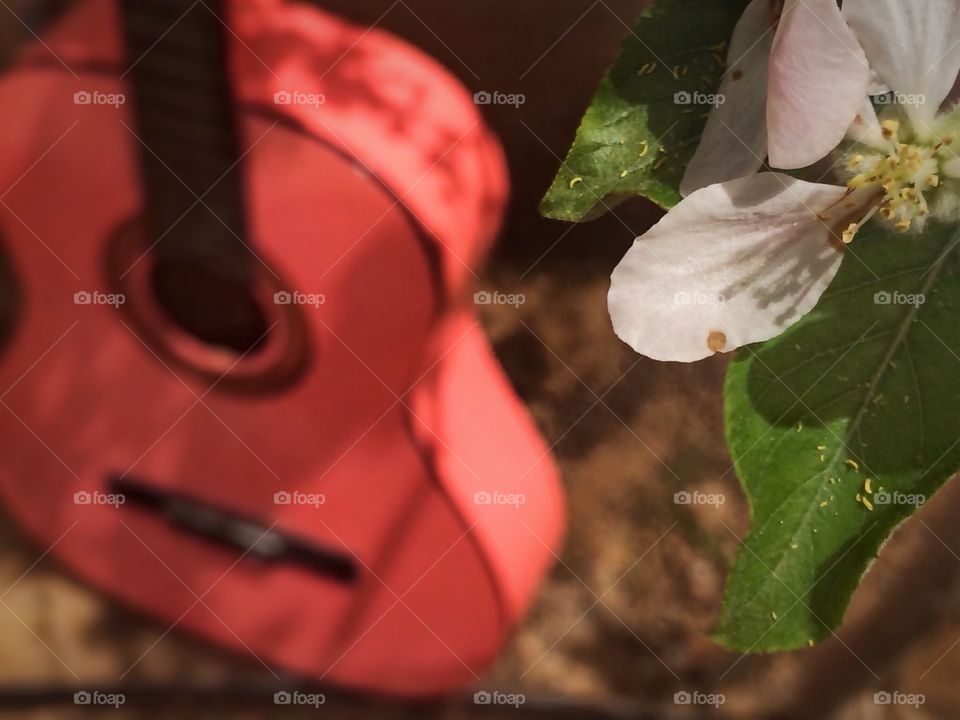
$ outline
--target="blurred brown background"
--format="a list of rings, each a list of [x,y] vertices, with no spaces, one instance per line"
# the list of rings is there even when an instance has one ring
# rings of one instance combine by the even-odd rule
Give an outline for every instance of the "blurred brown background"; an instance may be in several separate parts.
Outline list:
[[[484,321],[499,356],[521,397],[528,403],[562,465],[569,501],[569,531],[562,557],[525,622],[481,687],[527,693],[524,710],[474,708],[470,696],[417,708],[335,696],[319,711],[339,718],[612,717],[671,716],[675,691],[722,692],[727,699],[720,714],[739,717],[944,718],[960,716],[960,646],[960,526],[954,520],[960,489],[947,490],[894,538],[864,583],[837,638],[805,652],[741,658],[716,646],[707,635],[721,603],[724,576],[748,527],[748,514],[723,444],[721,389],[726,360],[719,358],[689,367],[638,359],[612,335],[605,308],[609,273],[635,237],[659,217],[659,210],[641,201],[620,206],[615,214],[580,227],[542,220],[535,211],[601,75],[646,0],[330,0],[321,5],[363,24],[375,24],[408,39],[444,63],[472,89],[525,94],[524,106],[488,106],[488,118],[506,146],[515,190],[507,223],[481,286],[527,297],[522,307],[484,307]],[[225,655],[124,613],[63,574],[29,547],[6,521],[0,527],[0,592],[16,582],[0,606],[0,686],[36,690],[78,683],[67,668],[82,668],[83,685],[109,686],[142,655],[124,681],[131,690],[126,710],[100,712],[108,717],[273,717],[278,709],[250,688],[274,681],[257,662]],[[9,57],[51,2],[0,2],[3,56]],[[10,717],[91,717],[72,705],[25,705],[8,711]],[[873,693],[880,690],[924,693],[927,701],[920,709],[874,705]],[[724,494],[727,502],[718,508],[675,505],[672,495],[681,489]],[[207,684],[235,689],[201,696],[164,689],[164,685]]]

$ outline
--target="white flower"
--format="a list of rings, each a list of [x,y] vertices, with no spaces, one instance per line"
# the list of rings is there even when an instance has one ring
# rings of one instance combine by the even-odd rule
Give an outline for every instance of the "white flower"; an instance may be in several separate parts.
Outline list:
[[[849,131],[853,149],[844,157],[847,186],[805,182],[777,173],[764,173],[706,187],[689,195],[635,243],[613,273],[608,301],[615,332],[639,353],[658,360],[692,361],[777,336],[813,308],[838,271],[845,244],[852,241],[861,224],[876,214],[902,231],[921,229],[928,216],[942,214],[955,219],[960,202],[960,161],[952,148],[954,137],[960,138],[960,111],[937,115],[960,71],[960,4],[954,0],[845,0],[843,13],[855,29],[876,74],[897,94],[915,99],[913,105],[890,107],[890,116],[880,122],[864,89],[857,99],[860,109]],[[673,302],[678,293],[725,299],[722,303],[694,305]]]
[[[863,50],[834,0],[752,0],[734,30],[728,53],[728,67],[718,92],[726,100],[711,111],[701,142],[686,171],[680,189],[684,197],[699,188],[756,173],[768,155],[771,167],[786,169],[804,168],[823,158],[838,145],[860,108],[860,100],[870,91],[870,70]]]

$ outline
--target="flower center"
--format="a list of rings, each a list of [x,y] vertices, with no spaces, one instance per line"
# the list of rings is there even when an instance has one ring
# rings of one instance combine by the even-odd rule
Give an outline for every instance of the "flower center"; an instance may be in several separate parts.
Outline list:
[[[890,142],[890,150],[885,154],[880,153],[856,154],[849,158],[847,166],[854,175],[847,184],[851,191],[862,189],[876,189],[879,199],[860,223],[852,223],[843,234],[843,242],[850,243],[860,226],[877,212],[902,232],[908,232],[915,222],[921,227],[929,213],[929,206],[924,193],[932,190],[940,185],[941,162],[940,151],[952,143],[952,138],[946,138],[933,144],[917,144],[899,141],[899,121],[888,118],[881,123],[883,137]]]

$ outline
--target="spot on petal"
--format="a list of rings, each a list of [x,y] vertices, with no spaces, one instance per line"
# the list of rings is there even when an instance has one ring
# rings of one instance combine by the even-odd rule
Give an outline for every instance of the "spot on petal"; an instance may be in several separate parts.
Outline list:
[[[725,333],[716,330],[709,333],[707,339],[707,345],[710,350],[714,352],[723,352],[726,346],[727,339]]]

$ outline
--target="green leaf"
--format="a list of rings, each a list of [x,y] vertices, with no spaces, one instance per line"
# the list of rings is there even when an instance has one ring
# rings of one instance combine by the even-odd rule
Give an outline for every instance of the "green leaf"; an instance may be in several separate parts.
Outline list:
[[[726,46],[748,0],[659,0],[639,19],[628,36],[613,67],[606,74],[583,119],[567,157],[541,205],[541,214],[552,219],[579,221],[596,217],[631,195],[640,195],[668,208],[679,202],[679,182],[703,132],[710,105],[675,103],[677,92],[715,94],[726,62]]]
[[[728,444],[751,507],[752,527],[730,575],[716,639],[727,647],[745,652],[793,649],[827,637],[840,622],[857,583],[893,530],[960,468],[960,237],[955,226],[930,224],[922,236],[903,235],[874,222],[858,234],[834,282],[812,313],[775,340],[742,349],[729,371],[726,384],[726,417]],[[858,493],[872,502],[872,510],[856,499]],[[872,494],[864,487],[869,477]]]

